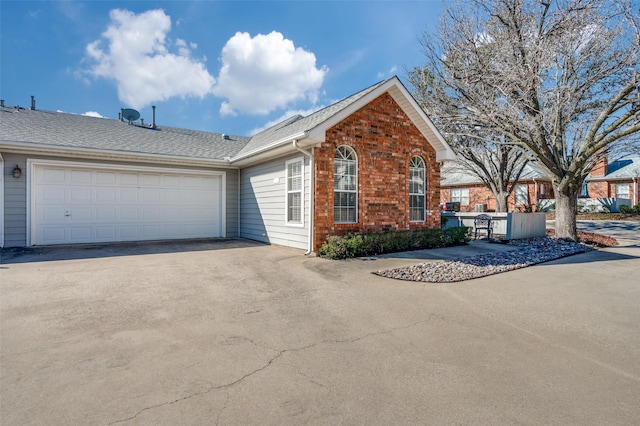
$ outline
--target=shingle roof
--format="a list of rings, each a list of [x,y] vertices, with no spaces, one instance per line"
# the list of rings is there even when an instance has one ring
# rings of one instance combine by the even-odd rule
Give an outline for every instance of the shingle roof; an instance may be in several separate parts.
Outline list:
[[[441,186],[451,186],[475,184],[482,184],[481,180],[474,175],[462,169],[454,162],[445,162],[441,167]],[[534,163],[529,162],[525,167],[520,177],[520,181],[525,180],[540,179],[547,180],[549,179],[541,168]]]
[[[163,126],[159,126],[155,129],[145,126],[133,125],[116,120],[49,111],[2,107],[0,111],[0,143],[16,143],[54,146],[62,148],[79,148],[130,153],[164,155],[178,157],[224,160],[237,154],[251,138],[231,135],[228,140],[221,134]]]
[[[609,180],[628,179],[640,177],[640,156],[627,156],[609,163],[607,169],[607,173],[604,177],[590,178],[586,180]]]
[[[170,127],[159,125],[157,129],[115,120],[56,112],[7,107],[0,107],[0,145],[26,146],[38,149],[44,146],[70,150],[79,149],[97,150],[122,155],[134,154],[173,157],[188,160],[241,161],[282,146],[293,139],[304,138],[317,142],[325,126],[330,125],[331,120],[347,113],[349,108],[385,84],[393,90],[396,83],[401,85],[396,76],[369,87],[305,117],[298,115],[289,118],[251,137],[233,136],[226,137],[222,134]],[[423,124],[429,134],[434,135],[434,147],[443,158],[453,153],[430,122]],[[401,91],[396,87],[394,92],[405,98],[411,95]],[[420,108],[409,103],[407,108]],[[416,120],[425,120],[420,115]]]
[[[329,106],[322,109],[305,117],[298,115],[290,118],[267,129],[253,136],[238,155],[244,155],[264,148],[275,142],[280,141],[297,134],[311,130],[328,119],[374,90],[387,81],[382,81]]]

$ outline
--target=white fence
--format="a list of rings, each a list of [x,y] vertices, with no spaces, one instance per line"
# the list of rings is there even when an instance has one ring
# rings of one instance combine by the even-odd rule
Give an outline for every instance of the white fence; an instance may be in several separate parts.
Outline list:
[[[469,227],[473,230],[475,217],[481,214],[486,214],[491,216],[494,224],[493,229],[493,234],[497,237],[503,237],[509,240],[514,239],[522,239],[546,236],[546,221],[544,213],[523,213],[519,212],[501,213],[452,212],[442,212],[441,217],[447,219],[444,228],[465,226]]]

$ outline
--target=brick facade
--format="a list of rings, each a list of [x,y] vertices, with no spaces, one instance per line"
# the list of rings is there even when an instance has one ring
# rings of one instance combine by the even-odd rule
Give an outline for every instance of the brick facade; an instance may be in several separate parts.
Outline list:
[[[436,161],[436,152],[409,118],[389,94],[386,92],[326,131],[326,141],[314,150],[315,155],[314,246],[316,252],[329,236],[351,233],[363,233],[440,227],[439,201],[440,165]],[[347,145],[355,150],[358,163],[357,224],[334,224],[334,176],[333,167],[336,148],[342,145]],[[412,223],[409,219],[409,163],[412,156],[419,156],[424,160],[426,168],[426,210],[425,221]]]
[[[534,182],[530,180],[519,181],[520,185],[527,185],[527,202],[523,204],[516,204],[515,195],[515,191],[511,193],[507,200],[509,211],[517,211],[527,205],[535,206],[540,200],[553,198],[554,196],[552,185],[549,181],[539,182],[541,181]],[[496,212],[496,199],[490,189],[480,184],[457,185],[456,188],[469,188],[469,204],[460,206],[461,212],[474,212],[476,204],[486,204],[488,212]],[[451,187],[442,187],[440,191],[442,203],[451,201]]]

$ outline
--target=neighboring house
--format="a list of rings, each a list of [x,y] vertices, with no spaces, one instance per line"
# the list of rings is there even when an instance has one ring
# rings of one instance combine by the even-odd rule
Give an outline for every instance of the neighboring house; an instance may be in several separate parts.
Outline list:
[[[167,127],[154,123],[147,125],[33,109],[2,107],[0,113],[0,240],[4,246],[16,246],[211,237],[241,237],[315,252],[330,234],[439,227],[440,162],[454,158],[454,153],[397,77],[392,77],[306,117],[295,116],[249,138]]]
[[[580,197],[593,199],[604,198],[612,198],[628,200],[630,205],[640,204],[640,156],[628,156],[609,163],[606,158],[596,164],[585,181],[582,193]],[[459,166],[452,162],[446,162],[441,169],[441,203],[450,202],[460,202],[460,210],[464,212],[485,210],[486,211],[496,211],[496,202],[493,193],[481,183],[478,178],[468,173],[461,171]],[[553,188],[550,180],[534,161],[526,166],[513,192],[508,199],[509,211],[523,209],[527,206],[534,206],[541,201],[554,198]]]
[[[607,198],[628,199],[631,205],[635,205],[640,204],[640,156],[630,155],[609,163],[606,159],[597,164],[592,170],[591,174],[586,180],[586,191],[583,191],[582,196],[592,198]]]
[[[480,211],[496,211],[496,199],[492,192],[475,176],[470,173],[462,171],[456,163],[448,162],[442,165],[441,174],[441,202],[459,202],[461,211],[465,212]],[[528,206],[534,206],[541,200],[553,198],[553,190],[551,181],[535,163],[530,162],[526,165],[514,190],[507,199],[509,211],[523,210]]]

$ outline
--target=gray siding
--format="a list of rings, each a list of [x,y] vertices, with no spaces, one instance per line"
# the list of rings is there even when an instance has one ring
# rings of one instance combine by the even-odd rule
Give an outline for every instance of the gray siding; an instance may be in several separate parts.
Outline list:
[[[310,193],[309,187],[310,169],[308,157],[299,154],[267,162],[259,165],[246,168],[241,170],[240,204],[241,236],[249,239],[301,249],[308,249]],[[303,215],[304,227],[286,225],[286,169],[285,164],[287,160],[304,157],[304,210]]]
[[[4,162],[4,247],[22,247],[27,245],[27,159],[50,160],[88,163],[118,165],[125,164],[129,166],[154,167],[173,169],[196,170],[220,170],[208,168],[185,167],[163,164],[134,162],[130,163],[62,157],[39,156],[1,152]],[[225,170],[226,174],[226,237],[238,237],[238,170]],[[22,176],[19,180],[12,177],[12,172],[17,164],[23,170]]]
[[[238,170],[226,170],[226,237],[239,237],[239,205],[238,201],[239,193],[238,194],[239,188],[238,178],[239,174]]]
[[[26,213],[27,209],[26,202],[26,156],[19,154],[1,153],[4,160],[4,227],[4,247],[21,247],[26,245],[26,232],[27,228],[26,219]],[[12,172],[17,164],[23,171],[22,176],[18,179],[13,178]]]

